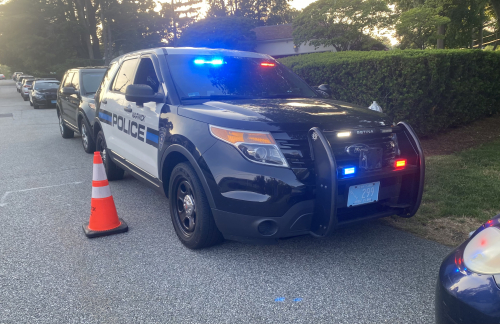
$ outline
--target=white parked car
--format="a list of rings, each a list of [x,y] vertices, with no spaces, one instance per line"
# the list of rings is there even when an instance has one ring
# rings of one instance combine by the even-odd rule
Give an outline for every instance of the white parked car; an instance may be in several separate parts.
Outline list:
[[[0,74],[0,80],[5,80],[6,79],[4,74]]]
[[[29,79],[33,79],[35,77],[28,75],[23,75],[19,77],[18,78],[16,84],[16,88],[19,93],[21,92],[22,82],[23,80],[27,78]]]

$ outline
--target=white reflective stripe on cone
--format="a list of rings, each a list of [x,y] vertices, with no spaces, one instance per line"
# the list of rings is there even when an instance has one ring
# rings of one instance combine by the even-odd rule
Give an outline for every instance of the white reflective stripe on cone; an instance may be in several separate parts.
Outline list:
[[[106,198],[111,196],[109,185],[102,187],[92,187],[92,198]]]
[[[107,180],[106,171],[105,173],[104,165],[102,164],[93,164],[93,181],[98,181]]]

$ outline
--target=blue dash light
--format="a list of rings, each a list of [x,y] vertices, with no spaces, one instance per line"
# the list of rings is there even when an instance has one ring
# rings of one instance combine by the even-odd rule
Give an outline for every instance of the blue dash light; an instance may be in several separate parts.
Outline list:
[[[351,176],[355,174],[356,172],[356,167],[347,167],[343,168],[343,175],[346,176]]]
[[[195,59],[194,62],[197,65],[211,64],[212,65],[222,65],[224,63],[222,59],[215,59],[209,60],[199,59]]]

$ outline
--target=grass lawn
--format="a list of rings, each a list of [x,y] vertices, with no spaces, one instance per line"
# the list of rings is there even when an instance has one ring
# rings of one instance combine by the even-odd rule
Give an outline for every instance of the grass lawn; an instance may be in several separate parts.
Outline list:
[[[469,232],[476,229],[480,225],[500,212],[500,139],[481,146],[450,155],[437,155],[426,158],[426,181],[422,204],[416,216],[409,219],[393,217],[381,220],[394,226],[450,246],[457,245],[467,238]]]

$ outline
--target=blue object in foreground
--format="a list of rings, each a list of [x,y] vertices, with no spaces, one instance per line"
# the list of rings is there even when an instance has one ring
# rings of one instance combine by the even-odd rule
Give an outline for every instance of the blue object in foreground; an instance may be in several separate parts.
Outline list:
[[[284,302],[285,301],[285,297],[277,297],[275,300],[275,302]]]
[[[477,229],[471,237],[445,258],[440,268],[436,291],[435,307],[437,324],[459,323],[478,324],[500,323],[500,214]]]

